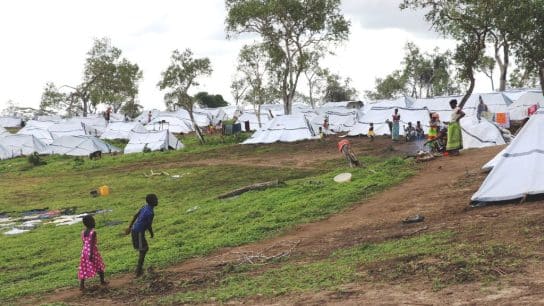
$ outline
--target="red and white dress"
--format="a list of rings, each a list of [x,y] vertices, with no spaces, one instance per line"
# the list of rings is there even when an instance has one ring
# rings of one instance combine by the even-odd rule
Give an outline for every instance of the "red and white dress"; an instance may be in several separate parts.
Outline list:
[[[78,277],[79,280],[91,278],[95,276],[99,272],[105,272],[105,265],[99,252],[97,246],[97,239],[93,240],[93,236],[96,237],[96,235],[93,228],[86,237],[84,230],[81,235],[83,243],[83,247],[82,249],[79,268]],[[90,258],[90,254],[94,254],[91,262]]]

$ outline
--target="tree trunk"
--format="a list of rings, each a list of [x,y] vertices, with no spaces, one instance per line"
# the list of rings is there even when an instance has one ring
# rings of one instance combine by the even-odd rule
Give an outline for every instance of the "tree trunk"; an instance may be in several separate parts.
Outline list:
[[[499,91],[505,91],[507,82],[507,73],[509,62],[509,45],[505,38],[503,41],[502,49],[503,51],[502,60],[500,52],[501,48],[498,44],[498,43],[499,42],[495,43],[495,58],[497,63],[499,67],[500,74],[500,78]]]
[[[542,64],[539,68],[539,77],[541,88],[541,89],[544,93],[544,64]]]
[[[458,105],[458,107],[462,109],[472,94],[473,91],[475,86],[475,80],[473,72],[473,70],[471,70],[471,73],[469,77],[470,81],[470,85],[466,92],[461,101]]]
[[[259,130],[262,126],[261,121],[261,105],[259,104],[256,108],[256,112],[259,128]]]
[[[189,113],[190,118],[196,133],[200,143],[203,144],[205,143],[205,140],[201,130],[200,129],[196,123],[196,121],[195,121],[192,108],[191,109],[187,109],[187,110]]]
[[[88,111],[88,99],[84,98],[82,99],[83,103],[83,117],[87,117]]]
[[[285,115],[289,115],[291,114],[292,106],[292,97],[288,94],[284,94],[283,101],[284,99],[284,113]]]

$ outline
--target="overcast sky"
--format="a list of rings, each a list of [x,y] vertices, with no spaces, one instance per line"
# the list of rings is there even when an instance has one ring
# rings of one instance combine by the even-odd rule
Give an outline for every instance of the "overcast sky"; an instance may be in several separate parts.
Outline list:
[[[197,57],[209,57],[214,71],[211,77],[202,79],[200,88],[195,88],[192,93],[202,90],[223,95],[227,100],[232,101],[229,87],[240,47],[248,41],[238,40],[226,40],[224,30],[225,9],[223,0],[205,0],[177,1],[157,0],[153,1],[125,0],[105,1],[47,0],[0,1],[0,38],[2,45],[0,52],[0,109],[5,107],[8,100],[12,100],[21,106],[37,107],[46,82],[51,81],[58,85],[77,85],[81,80],[86,53],[92,46],[93,38],[110,37],[113,45],[121,49],[124,56],[141,67],[144,77],[140,85],[139,101],[146,108],[164,108],[163,95],[156,86],[162,72],[168,65],[171,52],[175,49],[191,48]],[[441,38],[430,30],[421,13],[398,10],[398,0],[344,0],[342,6],[343,12],[352,22],[350,40],[336,50],[336,55],[326,59],[324,64],[340,75],[352,78],[354,86],[362,93],[373,88],[375,78],[385,75],[398,68],[404,52],[403,48],[407,41],[413,41],[426,52],[438,47],[443,50],[454,47],[455,43]],[[490,90],[489,80],[480,77],[476,89],[481,92]]]

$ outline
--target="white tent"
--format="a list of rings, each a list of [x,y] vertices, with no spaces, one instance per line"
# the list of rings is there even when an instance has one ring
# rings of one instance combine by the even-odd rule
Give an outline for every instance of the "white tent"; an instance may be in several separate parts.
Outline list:
[[[21,118],[11,117],[0,117],[0,127],[9,128],[18,128],[22,126],[22,120]]]
[[[328,118],[329,126],[329,130],[335,133],[347,132],[356,124],[357,120],[358,109],[350,109],[343,107],[328,108],[322,107],[315,110],[319,115],[309,116],[311,123],[315,126],[323,126],[325,118]]]
[[[412,108],[416,100],[410,97],[404,96],[399,98],[390,100],[377,100],[370,103],[367,103],[364,107],[365,111],[372,109],[370,108],[378,107],[382,107],[387,108],[391,107],[404,108]]]
[[[359,118],[354,126],[349,131],[348,135],[352,136],[363,135],[367,134],[370,122],[374,124],[374,131],[376,135],[390,135],[389,127],[385,120],[391,120],[395,109],[398,109],[401,118],[399,134],[404,136],[404,131],[403,127],[408,125],[410,121],[415,128],[417,121],[420,121],[425,133],[427,133],[429,128],[430,112],[425,108],[421,109],[394,107],[373,107],[368,111],[362,115],[359,112]]]
[[[62,121],[62,120],[61,116],[57,115],[51,115],[49,116],[37,116],[35,121],[51,121],[57,123]]]
[[[56,123],[52,121],[45,121],[31,120],[26,123],[25,127],[18,131],[17,134],[30,135],[34,136],[46,144],[50,144],[53,140],[53,137],[49,131],[48,128]]]
[[[0,143],[0,160],[8,159],[13,157],[15,157],[11,155],[11,152]]]
[[[286,115],[276,117],[269,122],[261,129],[254,133],[250,138],[243,142],[243,144],[263,144],[279,142],[292,142],[311,139],[316,139],[319,137],[307,118],[301,115]]]
[[[149,119],[149,112],[151,112],[151,120],[155,119],[161,112],[161,111],[157,109],[154,109],[150,110],[145,110],[137,117],[133,120],[139,122],[144,125],[148,124],[150,120]]]
[[[448,102],[453,99],[460,101],[463,98],[460,96],[445,96],[443,97],[438,97],[422,99],[418,99],[414,102],[413,107],[416,108],[427,108],[431,112],[438,113],[440,121],[449,121],[451,116],[451,108]]]
[[[145,133],[133,132],[130,137],[129,141],[124,150],[125,154],[141,152],[144,152],[145,148],[146,148],[152,151],[156,151],[172,149],[176,150],[184,147],[184,145],[171,133],[167,130],[163,130],[159,131],[149,131]]]
[[[162,113],[156,117],[149,123],[145,126],[148,131],[153,131],[168,130],[173,133],[189,133],[193,131],[192,125],[190,120],[184,119],[178,116],[174,113]]]
[[[239,116],[236,122],[241,124],[242,126],[242,130],[244,130],[246,121],[249,121],[250,128],[251,132],[259,129],[259,124],[257,116],[255,112],[245,112]],[[270,120],[270,116],[269,118],[268,112],[261,110],[260,118],[261,120],[261,127],[264,127]]]
[[[5,149],[7,149],[12,157],[23,155],[30,155],[36,152],[39,154],[49,154],[50,152],[48,146],[37,138],[31,135],[25,135],[13,134],[0,138],[0,144],[4,146]]]
[[[102,134],[100,138],[103,139],[129,139],[131,132],[138,132],[142,133],[148,131],[138,122],[113,122],[108,125],[106,129]]]
[[[507,96],[502,93],[487,93],[485,94],[472,94],[464,106],[463,111],[468,115],[476,115],[477,109],[479,102],[479,97],[481,96],[483,101],[487,105],[489,112],[494,113],[508,113],[508,106],[513,103]],[[449,121],[449,117],[447,120],[441,118],[441,120]],[[459,104],[462,97],[458,99]]]
[[[72,123],[76,124],[79,123],[83,128],[86,135],[90,135],[98,137],[104,132],[107,126],[107,122],[103,117],[95,116],[91,116],[87,117],[76,117],[68,119],[66,123]]]
[[[364,104],[362,101],[344,101],[340,102],[328,102],[322,105],[322,107],[329,108],[336,108],[340,107],[352,109],[359,109],[363,108]]]
[[[81,122],[59,122],[61,123],[56,123],[48,127],[47,129],[51,134],[54,140],[55,139],[65,136],[84,136],[86,135],[85,131]]]
[[[108,144],[97,138],[93,136],[64,136],[54,140],[52,144],[49,146],[52,154],[66,155],[73,156],[87,156],[91,153],[98,151],[105,153],[119,152],[122,151],[118,148]]]
[[[7,130],[0,126],[0,138],[6,136],[10,135],[11,133],[7,131]]]
[[[480,148],[505,144],[506,143],[498,126],[484,118],[479,121],[476,117],[465,117],[460,120],[462,131],[463,149]]]
[[[544,107],[544,96],[542,92],[536,91],[527,91],[522,95],[513,103],[508,107],[508,112],[509,110],[511,120],[522,120],[529,117],[528,112],[529,107],[536,105],[540,107]]]
[[[476,193],[472,196],[472,200],[478,202],[489,202],[518,199],[526,195],[544,194],[544,150],[544,112],[540,112],[532,116],[509,146],[503,151],[501,156],[496,161],[495,165]]]

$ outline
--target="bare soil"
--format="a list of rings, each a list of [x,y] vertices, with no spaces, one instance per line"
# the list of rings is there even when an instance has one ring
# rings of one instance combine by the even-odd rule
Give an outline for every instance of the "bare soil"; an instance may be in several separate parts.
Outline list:
[[[382,279],[345,285],[340,290],[282,296],[273,299],[257,297],[229,302],[233,304],[306,305],[336,304],[343,305],[377,304],[396,305],[450,305],[544,304],[544,283],[541,238],[544,232],[539,226],[544,219],[544,210],[541,201],[533,201],[522,205],[510,204],[473,208],[469,206],[470,197],[478,188],[485,177],[480,168],[503,148],[494,147],[477,150],[468,150],[455,157],[442,157],[422,164],[417,174],[399,185],[351,207],[324,220],[298,226],[277,237],[238,247],[221,249],[208,256],[185,261],[162,270],[150,272],[144,281],[134,280],[133,275],[122,275],[112,279],[108,287],[91,287],[88,293],[82,294],[75,288],[62,289],[37,297],[26,297],[19,303],[32,304],[39,302],[62,302],[78,305],[95,305],[100,304],[117,305],[147,303],[152,304],[165,295],[189,289],[202,289],[213,285],[225,272],[225,265],[239,261],[241,253],[283,250],[298,242],[289,260],[311,262],[324,258],[340,248],[450,229],[459,233],[458,239],[473,241],[497,240],[507,244],[527,240],[536,244],[530,254],[524,254],[524,265],[517,271],[499,271],[499,281],[488,284],[476,281],[453,285],[437,290],[427,276],[417,274],[398,280]],[[200,160],[170,161],[168,165],[196,164],[203,165],[248,163],[248,157],[252,165],[311,168],[325,161],[342,158],[334,146],[337,138],[331,138],[323,142],[307,142],[296,144],[278,144],[272,151],[255,154],[248,152]],[[391,145],[390,139],[378,138],[372,144],[365,138],[351,139],[358,155],[402,155],[412,153],[418,148],[413,144],[398,143]],[[425,215],[424,223],[403,224],[401,220],[417,214]],[[538,229],[524,233],[519,228],[523,226]],[[261,269],[274,268],[272,264]]]

